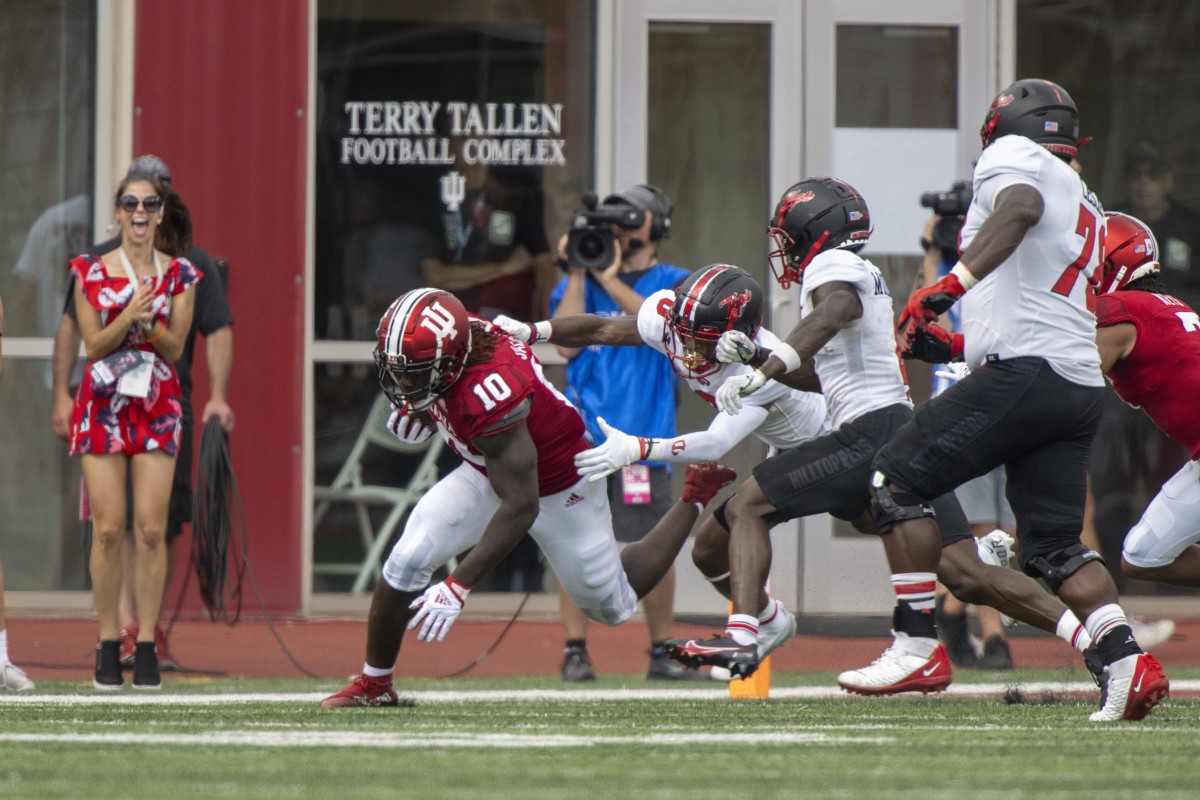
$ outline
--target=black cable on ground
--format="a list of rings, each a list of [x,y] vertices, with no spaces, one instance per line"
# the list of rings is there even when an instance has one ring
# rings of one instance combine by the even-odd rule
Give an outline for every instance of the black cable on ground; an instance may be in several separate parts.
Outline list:
[[[525,594],[511,618],[493,643],[488,647],[477,657],[465,667],[447,675],[441,676],[443,680],[462,676],[482,663],[491,655],[500,644],[515,623],[532,594],[532,589]]]
[[[261,595],[248,559],[247,532],[244,508],[233,470],[227,437],[218,418],[212,417],[205,426],[201,438],[195,502],[193,512],[193,560],[202,598],[212,619],[222,621],[231,626],[237,623],[241,614],[243,576],[247,577],[266,624],[286,657],[306,677],[321,678],[297,661],[278,633]],[[231,602],[235,606],[232,615],[229,609]]]

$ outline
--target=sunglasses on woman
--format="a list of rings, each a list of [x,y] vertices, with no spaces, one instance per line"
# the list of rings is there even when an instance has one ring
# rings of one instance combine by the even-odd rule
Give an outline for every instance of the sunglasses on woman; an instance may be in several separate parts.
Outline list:
[[[162,197],[155,195],[148,196],[144,198],[139,198],[133,195],[125,195],[120,197],[117,204],[119,208],[128,213],[132,213],[136,211],[140,204],[147,213],[153,214],[160,210],[163,204]]]

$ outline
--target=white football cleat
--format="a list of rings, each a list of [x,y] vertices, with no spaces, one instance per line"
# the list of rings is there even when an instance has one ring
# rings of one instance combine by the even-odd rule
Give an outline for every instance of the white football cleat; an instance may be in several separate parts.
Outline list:
[[[952,672],[949,658],[943,645],[935,640],[913,638],[902,632],[894,632],[894,643],[868,667],[841,673],[836,682],[848,692],[866,695],[887,695],[910,691],[941,692],[952,682]],[[936,644],[930,651],[928,645],[931,641]]]
[[[1094,722],[1131,721],[1143,719],[1157,705],[1169,696],[1169,682],[1156,658],[1148,653],[1138,653],[1121,659],[1104,667],[1103,674],[1107,680],[1107,689],[1102,708],[1091,714],[1088,719]]]
[[[1138,644],[1144,650],[1151,650],[1170,639],[1173,635],[1176,627],[1174,621],[1169,619],[1164,619],[1153,621],[1140,617],[1129,617],[1127,621]]]
[[[795,616],[787,610],[783,603],[777,600],[772,600],[776,608],[776,614],[769,625],[760,625],[757,642],[759,661],[763,661],[767,656],[795,634],[797,624]]]
[[[17,691],[29,691],[35,689],[35,683],[19,668],[10,662],[0,663],[0,690]]]

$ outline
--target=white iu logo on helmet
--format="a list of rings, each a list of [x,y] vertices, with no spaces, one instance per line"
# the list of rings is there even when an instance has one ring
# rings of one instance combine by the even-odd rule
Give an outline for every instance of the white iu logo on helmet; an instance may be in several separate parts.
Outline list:
[[[440,342],[448,339],[453,340],[457,337],[458,333],[453,316],[438,301],[434,300],[423,310],[420,325],[432,331],[437,337]]]

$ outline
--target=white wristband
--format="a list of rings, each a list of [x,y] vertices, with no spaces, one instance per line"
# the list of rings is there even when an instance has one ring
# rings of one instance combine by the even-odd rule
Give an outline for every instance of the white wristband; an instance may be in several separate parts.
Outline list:
[[[785,374],[793,371],[797,369],[801,366],[802,361],[795,349],[785,342],[780,342],[776,347],[772,349],[772,355],[779,359],[785,366]]]
[[[547,320],[534,323],[533,326],[536,332],[536,337],[535,341],[543,341],[547,340],[551,337],[552,331],[551,321]]]
[[[980,281],[971,272],[965,263],[960,261],[951,269],[951,274],[955,275],[965,290],[969,290]]]

